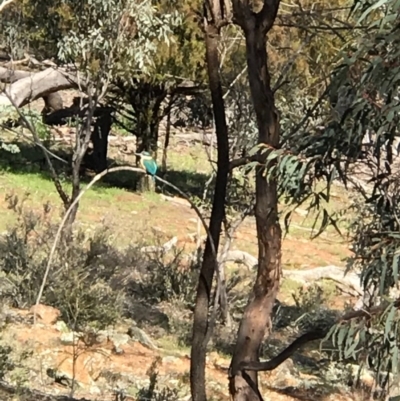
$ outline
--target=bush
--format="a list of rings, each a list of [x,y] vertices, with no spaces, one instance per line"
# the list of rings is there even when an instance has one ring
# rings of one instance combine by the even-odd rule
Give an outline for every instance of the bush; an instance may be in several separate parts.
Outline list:
[[[147,257],[145,273],[141,285],[141,292],[145,298],[154,302],[169,301],[178,301],[187,307],[191,308],[194,304],[194,300],[197,280],[199,270],[198,265],[198,261],[191,260],[187,262],[183,260],[183,250],[177,250],[172,254],[157,253]]]
[[[72,328],[77,329],[87,326],[105,327],[117,321],[122,315],[125,295],[124,286],[133,266],[138,264],[138,252],[133,247],[122,253],[109,244],[107,227],[100,230],[91,235],[78,229],[71,237],[62,239],[57,248],[41,302],[58,308],[64,321]],[[1,295],[16,307],[29,307],[36,302],[37,295],[42,282],[48,259],[58,226],[52,219],[50,207],[44,204],[42,212],[25,211],[24,200],[20,201],[17,196],[8,196],[9,208],[17,214],[17,222],[0,240],[0,270],[8,283],[6,290],[2,289]]]

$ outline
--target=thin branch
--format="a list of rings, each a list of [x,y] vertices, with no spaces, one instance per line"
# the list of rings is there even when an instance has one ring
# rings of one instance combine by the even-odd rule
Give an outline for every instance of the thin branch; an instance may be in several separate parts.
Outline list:
[[[122,166],[118,167],[110,168],[96,175],[90,182],[78,195],[69,206],[65,213],[58,229],[51,249],[40,289],[36,301],[36,305],[39,305],[42,297],[51,266],[60,237],[66,223],[71,213],[76,205],[87,191],[97,182],[109,173],[121,171],[129,171],[133,172],[146,173],[144,169],[128,166]],[[212,251],[214,254],[216,261],[217,259],[216,252],[213,241],[206,222],[199,209],[187,195],[177,187],[169,182],[157,176],[153,176],[157,180],[172,188],[188,201],[200,219],[206,231],[208,239],[210,242]],[[35,308],[34,317],[34,325],[36,322],[36,310]]]
[[[239,73],[231,83],[228,88],[228,89],[224,95],[223,94],[223,99],[226,99],[227,95],[228,96],[232,89],[235,84],[247,70],[247,64]]]
[[[277,80],[272,90],[274,93],[281,87],[286,76],[298,57],[299,57],[304,47],[310,43],[314,38],[315,34],[309,36],[308,40],[304,41],[299,48],[292,56],[290,60],[286,64],[282,70],[282,71]]]
[[[4,129],[17,136],[21,136],[35,145],[39,147],[50,156],[65,164],[69,163],[64,159],[60,157],[46,148],[43,144],[39,142],[39,143],[22,132],[19,132],[3,124],[0,124],[0,128]]]
[[[70,201],[68,196],[63,189],[61,183],[59,179],[56,171],[49,156],[47,149],[43,146],[39,137],[35,129],[30,122],[22,112],[10,95],[5,90],[4,93],[8,99],[17,112],[22,121],[25,126],[32,134],[35,143],[39,145],[43,151],[44,156],[49,168],[54,184],[59,195],[63,202],[65,209]]]
[[[234,169],[235,168],[243,166],[253,161],[257,161],[257,155],[253,155],[255,156],[249,156],[236,159],[230,161],[229,167],[230,171]]]

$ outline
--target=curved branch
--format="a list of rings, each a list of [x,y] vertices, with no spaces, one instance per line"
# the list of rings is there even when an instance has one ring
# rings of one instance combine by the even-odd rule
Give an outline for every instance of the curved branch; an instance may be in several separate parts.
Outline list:
[[[275,369],[287,359],[294,354],[295,351],[305,344],[312,341],[322,339],[328,334],[328,330],[316,330],[311,332],[308,332],[299,337],[286,348],[282,352],[272,359],[268,361],[263,362],[255,361],[242,362],[238,365],[240,370],[257,371],[270,371]]]
[[[279,8],[280,0],[265,0],[262,9],[256,15],[256,20],[258,25],[260,26],[263,33],[267,34],[272,27],[275,21]]]
[[[324,339],[330,331],[331,327],[324,330],[320,328],[304,334],[299,337],[273,359],[264,362],[254,361],[242,361],[238,366],[239,371],[270,371],[276,368],[292,355],[298,349],[303,345],[311,341]],[[359,318],[369,318],[384,311],[390,303],[388,302],[383,302],[383,303],[368,310],[352,310],[337,320],[335,324],[346,321]],[[397,308],[400,308],[400,297],[391,303]]]

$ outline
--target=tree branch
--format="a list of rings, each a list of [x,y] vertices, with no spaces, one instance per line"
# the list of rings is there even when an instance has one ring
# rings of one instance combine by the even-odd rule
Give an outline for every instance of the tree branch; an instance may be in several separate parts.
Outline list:
[[[292,355],[298,349],[303,345],[311,341],[324,339],[330,331],[330,328],[324,330],[320,329],[305,333],[293,342],[279,354],[271,360],[263,362],[253,361],[241,362],[239,365],[239,370],[256,371],[270,371],[276,368]],[[354,310],[347,313],[339,319],[335,324],[346,321],[358,318],[369,318],[384,311],[388,306],[388,302],[383,302],[381,305],[373,307],[368,311],[366,310]],[[400,297],[393,302],[393,304],[396,308],[400,308]]]
[[[280,0],[265,0],[261,11],[256,14],[256,22],[260,27],[262,32],[265,34],[272,28],[278,12]]]
[[[11,83],[30,76],[34,75],[35,73],[33,72],[21,70],[15,70],[10,68],[0,67],[0,82],[7,83]]]

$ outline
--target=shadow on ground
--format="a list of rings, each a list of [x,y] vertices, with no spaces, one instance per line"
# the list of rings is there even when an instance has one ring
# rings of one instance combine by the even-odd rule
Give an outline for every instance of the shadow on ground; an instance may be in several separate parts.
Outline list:
[[[30,173],[40,174],[45,179],[51,180],[50,173],[41,149],[23,142],[14,142],[20,149],[20,153],[13,153],[0,149],[0,171],[8,171],[19,174]],[[204,190],[204,186],[209,176],[204,174],[188,171],[169,170],[161,177],[179,188],[190,197],[194,196],[201,197]],[[102,179],[103,180],[95,185],[98,187],[112,187],[136,191],[141,174],[127,171],[121,171],[110,174]],[[55,168],[60,177],[67,180],[71,175],[72,171],[71,167],[72,154],[64,149],[52,149],[52,152],[57,156],[67,162],[65,163],[53,157],[52,161]],[[158,182],[156,192],[171,195],[177,195],[163,184]],[[88,169],[82,172],[82,183],[88,183],[93,176],[93,172]],[[108,165],[113,167],[122,166],[113,159],[108,159]]]

